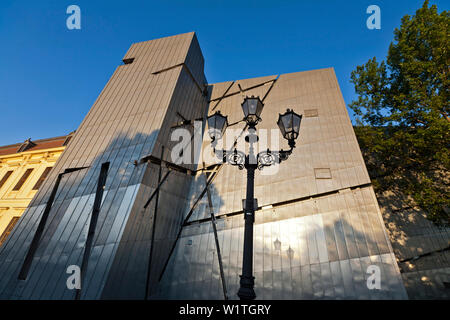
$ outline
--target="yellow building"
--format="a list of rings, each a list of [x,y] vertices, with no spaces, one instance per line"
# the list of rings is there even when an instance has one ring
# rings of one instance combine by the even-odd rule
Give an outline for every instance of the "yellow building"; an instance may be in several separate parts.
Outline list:
[[[72,135],[58,137],[33,141],[29,139],[22,143],[0,147],[0,246],[3,244],[34,196],[44,180],[65,148]]]

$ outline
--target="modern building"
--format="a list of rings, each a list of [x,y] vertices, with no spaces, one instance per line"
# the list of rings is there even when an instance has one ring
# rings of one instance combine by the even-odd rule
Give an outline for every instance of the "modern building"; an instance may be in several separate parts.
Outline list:
[[[0,246],[4,243],[12,230],[55,164],[70,139],[71,135],[33,141],[29,139],[21,143],[10,145],[0,147]]]
[[[213,160],[210,140],[206,130],[206,117],[220,110],[237,129],[243,130],[241,104],[245,96],[259,96],[264,103],[258,135],[287,150],[287,143],[271,135],[279,115],[290,107],[303,116],[297,146],[288,160],[273,168],[265,168],[255,174],[255,193],[258,207],[255,217],[253,266],[257,299],[407,299],[402,279],[335,74],[332,68],[209,84],[204,75],[204,60],[195,33],[180,35],[133,44],[77,130],[72,139],[0,250],[0,298],[7,299],[222,299],[236,299],[242,265],[244,216],[242,202],[246,195],[245,174],[236,167]],[[188,132],[195,132],[193,148],[188,144],[183,152],[175,152],[179,141],[173,137],[173,125],[182,123]],[[81,289],[77,290],[67,285],[69,266],[78,266],[81,270]],[[198,163],[178,163],[188,150],[201,157]],[[216,223],[219,248],[215,243],[213,227]],[[237,138],[238,146],[245,145],[242,135]],[[200,129],[193,124],[196,118],[202,122]],[[373,288],[379,275],[380,289]],[[212,208],[206,198],[211,194]],[[216,214],[213,221],[209,210]]]

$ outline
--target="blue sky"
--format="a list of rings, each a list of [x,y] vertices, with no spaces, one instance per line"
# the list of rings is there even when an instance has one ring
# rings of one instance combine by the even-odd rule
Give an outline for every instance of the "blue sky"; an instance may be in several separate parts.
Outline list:
[[[209,83],[329,67],[334,67],[347,105],[355,97],[353,87],[349,81],[351,71],[374,56],[383,59],[392,40],[394,28],[399,26],[401,17],[406,14],[413,14],[423,4],[422,0],[371,1],[303,0],[292,1],[284,0],[260,1],[214,0],[204,1],[194,0],[146,1],[130,0],[124,1],[64,0],[17,1],[1,0],[0,8],[0,145],[18,143],[28,138],[37,139],[63,135],[77,128],[129,47],[132,43],[192,31],[196,31],[205,59],[205,73]],[[68,30],[66,26],[66,8],[73,3],[81,8],[81,30]],[[373,3],[381,8],[381,30],[368,30],[366,8]],[[439,12],[449,9],[449,1],[434,0]]]

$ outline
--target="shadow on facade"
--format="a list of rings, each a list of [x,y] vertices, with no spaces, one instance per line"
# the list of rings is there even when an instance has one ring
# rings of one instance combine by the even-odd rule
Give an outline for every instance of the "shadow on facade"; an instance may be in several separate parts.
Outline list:
[[[107,296],[144,299],[152,229],[155,209],[155,198],[145,211],[142,206],[157,186],[159,168],[152,164],[143,164],[135,165],[135,161],[150,153],[159,155],[158,130],[149,135],[137,134],[132,137],[122,134],[113,139],[103,151],[97,154],[93,160],[79,160],[77,167],[89,165],[89,168],[64,175],[62,179],[27,275],[26,280],[17,280],[18,274],[28,250],[30,241],[36,233],[38,221],[33,207],[45,206],[54,183],[59,172],[54,172],[33,201],[28,209],[0,251],[0,268],[3,276],[0,280],[0,297],[8,299],[73,299],[75,291],[66,288],[67,267],[71,265],[81,266],[89,227],[101,163],[110,162],[102,203],[95,229],[89,262],[85,277],[81,298],[96,299],[101,297],[104,287]],[[161,188],[158,204],[158,218],[154,240],[153,265],[159,266],[161,261],[168,256],[168,248],[177,236],[188,200],[186,199],[192,178],[184,176],[180,173],[173,173]],[[84,142],[74,139],[64,153],[81,152],[79,146]],[[63,156],[59,160],[73,159],[73,155]],[[158,266],[149,274],[159,274]],[[64,163],[59,168],[68,168],[68,164]]]
[[[410,201],[402,193],[389,190],[377,195],[381,211],[394,252],[401,271],[405,286],[410,299],[449,299],[450,295],[446,286],[450,281],[450,229],[446,226],[439,226],[427,219],[425,212],[419,208],[409,205]]]
[[[222,299],[217,253],[212,236],[212,228],[210,220],[197,225],[198,231],[185,230],[181,239],[177,237],[187,213],[205,188],[204,176],[195,177],[179,172],[171,172],[161,187],[157,205],[155,196],[146,209],[142,208],[158,185],[159,166],[155,164],[143,164],[135,165],[135,161],[151,153],[159,158],[161,145],[157,142],[158,130],[149,135],[138,134],[131,138],[121,134],[92,160],[90,168],[69,174],[62,181],[26,281],[18,281],[17,275],[28,248],[25,241],[30,241],[36,230],[31,214],[24,214],[23,218],[0,253],[0,262],[10,258],[17,263],[0,263],[0,270],[5,276],[0,279],[1,298],[44,299],[73,299],[76,293],[66,287],[68,265],[81,265],[101,163],[110,162],[103,200],[97,223],[81,298],[86,299],[143,299],[147,296],[155,296],[157,291],[164,296],[172,298]],[[262,252],[255,250],[255,267],[256,289],[260,299],[299,299],[334,298],[338,296],[359,298],[355,293],[365,294],[365,268],[360,264],[357,271],[338,269],[342,278],[357,273],[362,279],[361,283],[352,283],[353,290],[335,285],[330,263],[343,260],[335,246],[327,245],[327,261],[320,263],[315,261],[319,248],[316,242],[311,242],[317,248],[306,246],[308,253],[300,252],[304,248],[297,244],[302,235],[280,226],[278,236],[298,242],[294,244],[277,237],[272,231],[259,238],[255,236],[255,248],[264,248]],[[226,282],[230,298],[236,298],[241,267],[242,243],[235,244],[243,234],[242,224],[226,223],[219,218],[219,234]],[[364,230],[354,229],[346,220],[341,220],[341,225],[334,225],[334,229],[352,230],[354,253],[347,247],[347,260],[377,254],[369,250]],[[208,249],[194,253],[186,240],[189,235],[208,234]],[[209,207],[206,193],[199,202],[192,216],[192,220],[209,218]],[[309,213],[299,212],[289,218],[279,215],[262,222],[281,225],[291,219],[301,219]],[[213,182],[210,187],[215,214],[225,203]],[[227,238],[230,244],[224,245],[224,232],[229,229],[239,229],[238,236]],[[314,225],[306,225],[305,232],[316,232]],[[152,239],[155,210],[157,214],[155,235]],[[169,264],[160,283],[159,279],[169,257]],[[45,199],[55,179],[48,182]],[[182,247],[171,252],[175,242]],[[230,218],[244,221],[240,214]],[[150,270],[149,264],[152,241],[153,247]],[[66,151],[75,149],[77,140]],[[163,167],[162,176],[169,170]],[[179,260],[175,260],[175,254],[181,255]],[[308,260],[301,260],[300,256],[306,256]],[[36,205],[46,203],[33,201]]]
[[[146,167],[137,180],[142,182],[136,195],[127,220],[111,269],[107,276],[106,282],[101,295],[101,299],[143,299],[152,295],[157,288],[162,271],[171,253],[178,236],[186,214],[191,209],[191,200],[189,196],[195,197],[197,192],[194,176],[174,170],[170,170],[163,165],[160,170],[162,179],[169,172],[167,177],[159,188],[159,195],[156,191],[158,184],[160,166],[158,164],[151,163],[137,165]],[[172,162],[170,156],[171,146],[165,146],[163,160]],[[160,145],[156,143],[151,154],[159,158],[161,153]],[[210,189],[214,193],[215,188],[210,185]],[[155,228],[153,225],[156,213]],[[155,229],[154,237],[151,236]],[[144,208],[145,203],[149,206]],[[153,242],[153,251],[151,247]]]

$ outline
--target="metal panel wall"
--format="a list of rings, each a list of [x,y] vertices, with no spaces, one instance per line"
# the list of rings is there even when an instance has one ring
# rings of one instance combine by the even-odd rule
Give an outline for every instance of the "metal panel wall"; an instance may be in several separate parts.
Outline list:
[[[292,155],[272,172],[266,168],[255,175],[255,194],[260,208],[271,205],[272,209],[257,211],[254,235],[254,270],[256,285],[255,290],[259,299],[403,299],[407,297],[391,246],[386,235],[378,206],[333,69],[324,69],[276,76],[235,81],[213,85],[209,88],[210,96],[209,115],[219,110],[233,123],[242,119],[241,103],[247,94],[264,97],[263,121],[257,126],[261,144],[265,139],[270,149],[287,148],[287,143],[276,135],[278,114],[290,108],[303,115],[300,137]],[[211,224],[208,218],[207,201],[205,195],[194,211],[178,242],[161,282],[157,298],[182,299],[222,299],[217,257],[214,245]],[[243,231],[242,200],[245,196],[246,173],[231,165],[224,165],[211,186],[214,209],[218,217],[218,230],[229,297],[236,300],[242,263]],[[381,271],[381,290],[369,290],[366,283],[370,275],[367,271],[370,265],[377,265]],[[205,186],[201,178],[194,181],[191,191],[191,206]],[[212,149],[206,134],[203,145],[204,153]],[[238,148],[246,148],[243,136],[238,139]],[[233,138],[225,138],[224,144],[230,147]],[[202,159],[208,164],[215,162],[212,157]],[[317,174],[317,169],[328,172],[326,176]],[[271,136],[271,129],[275,129],[275,136]],[[262,144],[260,150],[267,148]]]

